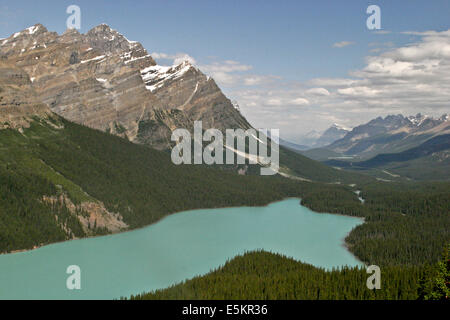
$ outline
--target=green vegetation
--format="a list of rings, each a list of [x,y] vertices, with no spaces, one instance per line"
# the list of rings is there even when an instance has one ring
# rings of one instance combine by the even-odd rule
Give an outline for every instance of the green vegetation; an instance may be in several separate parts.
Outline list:
[[[414,298],[417,294],[417,286],[410,276],[419,279],[427,263],[437,263],[444,243],[450,242],[450,182],[404,183],[383,183],[366,176],[333,169],[309,160],[286,149],[281,149],[281,161],[291,174],[307,178],[315,176],[324,182],[310,182],[284,178],[279,176],[239,175],[232,170],[221,170],[200,165],[173,166],[168,153],[137,145],[118,137],[81,126],[56,117],[51,123],[37,120],[22,133],[12,130],[0,130],[0,253],[73,238],[106,233],[106,229],[91,227],[91,233],[85,233],[77,217],[84,212],[71,213],[64,204],[43,201],[44,196],[56,197],[64,193],[76,204],[88,201],[102,201],[110,212],[119,212],[131,229],[158,221],[167,214],[191,209],[265,204],[288,197],[300,197],[303,204],[316,211],[365,217],[366,223],[355,228],[346,239],[350,250],[364,262],[381,266],[387,280],[393,278],[388,291],[369,292],[359,287],[362,277],[367,278],[364,270],[346,269],[327,272],[285,258],[258,253],[246,255],[209,275],[207,280],[195,279],[191,283],[200,289],[214,281],[224,281],[224,291],[217,290],[216,297],[244,297],[239,290],[249,289],[247,297],[314,298],[363,299],[370,298]],[[265,264],[279,270],[270,275],[262,271]],[[199,298],[209,297],[210,290],[195,290]],[[354,192],[359,189],[366,203],[361,203]],[[432,285],[428,281],[422,292],[431,292]],[[266,279],[266,287],[256,287],[261,278]],[[300,271],[304,273],[306,281],[293,275]],[[238,273],[228,272],[245,267],[251,268]],[[248,171],[257,173],[257,166],[249,166]],[[261,271],[252,278],[250,270]],[[325,291],[326,282],[334,283]],[[428,293],[423,293],[423,297],[433,297]],[[272,288],[262,292],[257,289]]]
[[[374,178],[355,172],[351,172],[343,170],[339,170],[306,157],[285,147],[280,147],[280,168],[286,168],[296,176],[315,181],[331,183],[353,184],[355,183],[359,184],[373,182]]]
[[[268,299],[277,300],[283,299],[290,300],[322,299],[331,300],[368,299],[418,299],[418,279],[424,276],[423,269],[414,266],[406,267],[391,266],[382,268],[382,286],[380,290],[370,290],[365,286],[368,275],[365,268],[345,268],[328,271],[276,254],[264,252],[253,252],[236,257],[218,269],[206,275],[188,280],[182,283],[163,290],[132,296],[131,299],[144,299],[148,300],[171,299],[239,299],[262,300]]]
[[[379,183],[369,184],[361,187],[362,197],[366,200],[363,206],[366,223],[355,228],[346,239],[351,251],[362,260],[368,263],[382,265],[390,265],[434,263],[439,259],[443,244],[450,242],[450,183],[446,182],[420,183]]]
[[[0,251],[10,251],[25,248],[29,248],[42,243],[47,243],[65,240],[74,236],[81,237],[85,235],[78,220],[71,214],[65,206],[52,206],[37,199],[42,199],[42,194],[56,194],[57,191],[54,185],[44,178],[14,164],[10,164],[5,166],[0,166],[0,206]],[[66,231],[60,226],[65,226],[69,228],[71,232]]]
[[[450,152],[450,134],[444,134],[432,138],[412,148],[395,153],[381,153],[365,161],[343,160],[329,160],[325,161],[326,164],[367,174],[384,179],[391,180],[405,180],[409,179],[420,180],[441,180],[448,181],[450,178],[450,169],[449,171],[450,160],[448,156]]]
[[[435,267],[427,268],[425,273],[420,282],[419,287],[419,299],[428,300],[444,300],[448,301],[450,298],[450,243],[445,249],[442,259],[437,263]]]
[[[128,142],[124,139],[72,123],[59,118],[57,123],[65,129],[58,129],[44,121],[37,120],[21,133],[14,130],[0,130],[0,165],[2,176],[0,200],[0,252],[30,248],[34,246],[67,239],[73,235],[85,236],[77,230],[81,229],[76,215],[71,215],[63,205],[64,218],[53,206],[43,201],[44,196],[57,196],[64,193],[76,204],[86,201],[102,201],[110,212],[120,212],[125,222],[132,228],[143,226],[157,221],[168,214],[190,209],[250,205],[262,205],[291,196],[301,196],[307,186],[279,177],[241,176],[234,173],[201,166],[173,166],[169,154]],[[95,234],[103,234],[105,230],[93,230]]]

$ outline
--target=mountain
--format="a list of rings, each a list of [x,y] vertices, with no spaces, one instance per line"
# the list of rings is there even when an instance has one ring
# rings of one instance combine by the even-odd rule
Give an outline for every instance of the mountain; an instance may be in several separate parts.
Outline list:
[[[191,128],[194,120],[202,120],[204,130],[213,127],[218,129],[233,128],[250,128],[248,122],[223,94],[213,79],[204,75],[199,69],[187,62],[175,66],[165,67],[158,65],[139,42],[131,41],[115,30],[104,24],[95,27],[83,35],[74,29],[68,30],[62,35],[47,30],[44,26],[38,24],[14,34],[0,42],[0,55],[3,63],[20,68],[29,75],[38,99],[49,106],[51,110],[67,119],[89,127],[113,133],[126,138],[133,142],[145,144],[160,149],[169,148],[171,131],[177,127]]]
[[[346,199],[355,205],[359,203],[353,192],[337,185],[369,181],[367,177],[332,168],[280,147],[280,173],[290,179],[278,176],[264,177],[252,175],[250,165],[240,165],[248,175],[242,175],[208,166],[174,165],[167,152],[172,129],[180,127],[191,128],[194,120],[203,120],[203,128],[252,128],[235,105],[224,96],[214,81],[188,62],[169,67],[158,66],[139,43],[131,41],[106,25],[95,27],[84,35],[72,29],[59,36],[39,24],[14,34],[0,42],[0,176],[0,252],[31,248],[44,244],[71,239],[123,231],[152,223],[170,213],[197,208],[226,207],[236,205],[260,205],[289,196],[298,196],[307,201],[313,192],[326,189],[328,195]],[[333,182],[333,185],[310,183],[304,180]],[[322,206],[314,196],[308,204]]]
[[[419,113],[415,116],[391,115],[384,118],[380,117],[372,120],[365,124],[356,127],[342,138],[327,146],[301,151],[301,154],[315,160],[321,161],[333,167],[353,170],[372,175],[379,179],[391,181],[400,179],[435,180],[450,180],[448,173],[450,164],[449,159],[450,146],[446,137],[450,134],[450,125],[449,116],[445,114],[437,118],[430,117]]]
[[[299,150],[304,150],[314,148],[318,148],[333,143],[333,142],[342,138],[351,130],[347,128],[338,124],[334,123],[334,124],[324,131],[320,131],[314,130],[310,131],[298,139],[299,143],[302,147],[302,149],[296,149]]]
[[[330,160],[326,161],[327,164],[343,168],[363,169],[367,170],[377,168],[381,169],[386,175],[390,179],[402,176],[412,179],[417,179],[450,180],[450,170],[448,170],[450,166],[450,134],[442,134],[434,137],[416,147],[397,153],[385,153],[379,154],[368,160],[356,162],[352,162],[339,160]]]
[[[380,153],[392,153],[404,151],[417,146],[435,136],[443,134],[450,133],[450,123],[446,114],[437,119],[419,114],[415,116],[405,117],[401,115],[389,115],[384,118],[379,117],[365,124],[356,127],[342,138],[325,148],[341,154],[352,156],[357,156],[362,159],[368,159]]]
[[[54,242],[124,231],[154,223],[168,214],[191,209],[251,205],[262,205],[291,196],[307,197],[305,193],[308,189],[300,182],[279,177],[243,176],[227,171],[192,165],[177,166],[172,163],[168,153],[132,143],[122,138],[70,122],[50,112],[41,118],[34,114],[19,126],[18,122],[0,130],[0,253],[32,248]],[[22,115],[29,115],[26,107]]]
[[[158,66],[139,43],[130,41],[106,25],[98,26],[83,36],[72,29],[61,35],[47,31],[42,25],[36,25],[0,41],[0,253],[29,249],[55,242],[130,230],[156,222],[169,214],[190,209],[263,205],[288,197],[300,197],[302,204],[316,211],[364,217],[366,222],[351,232],[347,238],[350,250],[365,263],[390,264],[421,264],[434,261],[448,239],[448,183],[398,184],[381,183],[368,176],[333,168],[305,157],[280,146],[280,175],[272,176],[240,175],[235,172],[202,165],[173,165],[168,152],[170,131],[179,126],[190,128],[194,120],[204,120],[204,129],[211,125],[219,128],[250,127],[234,104],[225,97],[214,82],[189,63],[168,67]],[[366,201],[362,203],[354,192],[359,190]],[[226,280],[225,285],[239,283]]]
[[[296,140],[296,143],[300,145],[304,145],[309,147],[309,148],[314,145],[316,141],[320,138],[323,133],[324,132],[322,132],[315,130],[311,130],[305,134],[300,138]]]
[[[117,31],[104,24],[95,27],[83,35],[75,30],[68,30],[61,35],[48,31],[42,24],[38,24],[14,34],[0,42],[0,55],[2,64],[19,69],[29,77],[30,85],[38,101],[49,106],[52,111],[66,119],[88,127],[123,137],[134,143],[141,144],[161,150],[169,150],[173,144],[170,138],[173,130],[177,128],[185,128],[192,131],[194,121],[199,120],[203,121],[203,129],[214,128],[221,130],[238,128],[247,129],[252,127],[241,114],[236,103],[231,102],[221,91],[213,79],[205,75],[196,67],[187,61],[173,66],[161,66],[157,64],[140,43],[129,40]],[[290,177],[310,180],[332,182],[360,179],[360,177],[325,166],[285,148],[280,147],[280,172]],[[236,165],[230,168],[248,175],[257,172],[249,166]]]
[[[443,134],[430,139],[418,146],[398,153],[380,154],[366,161],[358,162],[358,165],[364,167],[375,167],[384,165],[393,162],[404,162],[427,156],[447,150],[450,150],[450,134]]]
[[[324,132],[317,140],[314,144],[313,146],[316,147],[320,147],[328,145],[342,138],[351,130],[347,128],[337,124],[334,124]]]
[[[300,151],[309,149],[309,147],[304,145],[300,145],[280,138],[279,141],[280,145],[290,149]]]
[[[45,119],[52,113],[48,106],[42,103],[36,98],[36,94],[31,86],[31,82],[26,73],[17,68],[5,65],[0,59],[0,129],[12,129],[23,130],[24,127],[28,127],[35,116]]]

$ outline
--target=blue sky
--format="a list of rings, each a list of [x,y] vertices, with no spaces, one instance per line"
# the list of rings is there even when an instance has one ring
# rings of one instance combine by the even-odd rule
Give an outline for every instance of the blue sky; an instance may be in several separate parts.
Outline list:
[[[387,51],[422,42],[423,34],[405,34],[401,32],[445,31],[449,29],[450,0],[416,1],[363,1],[359,0],[333,1],[242,1],[227,0],[223,1],[107,1],[103,0],[77,1],[0,1],[0,39],[36,23],[43,23],[50,31],[65,32],[66,7],[74,3],[82,9],[81,33],[101,23],[106,23],[130,39],[140,41],[150,53],[163,53],[167,55],[186,54],[193,58],[198,66],[214,77],[227,95],[240,103],[244,114],[257,126],[273,127],[273,112],[279,113],[279,125],[288,128],[286,136],[294,139],[313,127],[320,130],[337,121],[349,126],[353,126],[378,114],[386,115],[390,108],[373,108],[358,116],[354,113],[347,115],[337,109],[335,113],[322,107],[323,100],[318,108],[303,92],[314,87],[314,79],[333,78],[349,78],[349,73],[364,69],[367,65],[367,56],[380,55]],[[371,31],[366,28],[366,7],[376,3],[381,9],[381,25],[385,33]],[[258,106],[258,99],[251,103],[251,98],[264,91],[283,89],[291,91],[281,98],[272,93],[273,103],[266,106]],[[304,125],[299,129],[285,123],[286,116],[304,120]],[[299,92],[297,103],[292,106],[285,102],[288,97],[295,100],[295,89]],[[420,106],[410,110],[404,108],[397,110],[406,113],[419,111]],[[428,110],[430,114],[437,114],[442,111],[442,107]],[[170,64],[170,59],[156,59],[160,64]],[[322,82],[318,87],[331,91]],[[341,47],[334,45],[341,42],[349,44]],[[311,119],[315,119],[315,126],[311,126]],[[271,97],[259,97],[266,100]]]

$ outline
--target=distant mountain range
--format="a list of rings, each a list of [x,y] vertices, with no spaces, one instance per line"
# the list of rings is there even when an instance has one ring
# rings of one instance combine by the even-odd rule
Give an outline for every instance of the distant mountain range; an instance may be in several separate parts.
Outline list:
[[[401,115],[389,115],[384,118],[379,117],[365,124],[356,127],[342,138],[325,147],[335,152],[347,155],[356,155],[362,158],[369,158],[379,153],[398,152],[417,146],[434,136],[450,132],[450,124],[448,115],[444,115],[437,119],[420,114],[413,116],[405,117]]]
[[[317,148],[328,145],[339,139],[343,138],[347,133],[352,130],[341,125],[335,123],[330,126],[327,130],[323,131],[312,130],[304,135],[300,138],[295,140],[297,141],[294,144],[302,146],[300,150],[304,150],[313,148]]]
[[[322,134],[317,140],[314,145],[314,147],[319,147],[328,145],[342,138],[348,133],[352,130],[350,129],[345,127],[337,124],[335,123]]]
[[[446,174],[442,175],[440,171],[448,171],[447,160],[450,148],[450,141],[446,138],[450,132],[450,125],[449,116],[445,114],[438,118],[429,117],[420,113],[414,116],[390,115],[384,118],[379,117],[365,124],[356,127],[340,139],[324,147],[303,151],[301,153],[315,160],[325,161],[328,165],[344,168],[354,168],[365,169],[385,166],[395,171],[401,169],[393,163],[402,162],[401,171],[406,172],[412,177],[419,176],[413,171],[425,165],[425,159],[428,166],[433,166],[434,175],[425,175],[430,178],[443,178]],[[423,174],[432,168],[421,168]],[[439,166],[443,170],[436,170]],[[419,157],[422,162],[418,162]]]
[[[279,141],[280,145],[281,145],[287,148],[294,150],[301,151],[310,149],[310,147],[309,146],[297,144],[280,138]]]

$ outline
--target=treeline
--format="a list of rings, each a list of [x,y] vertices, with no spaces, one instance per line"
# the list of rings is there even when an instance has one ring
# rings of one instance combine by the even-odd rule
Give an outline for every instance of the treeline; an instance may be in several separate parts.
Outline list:
[[[425,268],[415,266],[404,267],[394,266],[381,267],[381,289],[377,290],[367,289],[366,280],[370,276],[363,267],[342,268],[329,271],[296,261],[277,254],[260,251],[249,253],[236,257],[218,269],[204,276],[197,277],[166,289],[135,295],[131,299],[159,300],[172,299],[202,300],[207,299],[292,300],[399,300],[410,300],[419,298],[421,287],[420,281],[426,274]]]

